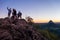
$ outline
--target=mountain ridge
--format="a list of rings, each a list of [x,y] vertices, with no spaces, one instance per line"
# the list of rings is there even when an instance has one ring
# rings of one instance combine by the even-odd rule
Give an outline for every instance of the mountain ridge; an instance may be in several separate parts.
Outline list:
[[[28,24],[25,20],[26,19],[16,19],[14,20],[10,18],[1,18],[0,21],[0,40],[49,40],[47,38],[42,35],[35,29],[34,28],[33,26]]]

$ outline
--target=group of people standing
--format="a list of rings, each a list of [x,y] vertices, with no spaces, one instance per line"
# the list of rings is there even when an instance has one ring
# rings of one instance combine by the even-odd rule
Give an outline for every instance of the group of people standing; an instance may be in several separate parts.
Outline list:
[[[14,9],[10,10],[12,9],[7,7],[8,13],[8,17],[10,18],[12,12],[12,17],[15,18],[20,18],[21,20],[22,16],[22,13],[20,11],[17,13],[16,9]]]

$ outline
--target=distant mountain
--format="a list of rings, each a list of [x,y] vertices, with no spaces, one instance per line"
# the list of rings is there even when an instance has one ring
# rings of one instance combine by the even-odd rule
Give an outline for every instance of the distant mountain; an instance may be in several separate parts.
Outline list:
[[[48,29],[49,28],[50,29],[55,28],[59,28],[59,25],[54,23],[51,19],[49,22],[44,24],[40,25],[40,28],[44,29]]]
[[[51,19],[47,24],[48,27],[57,27],[57,26]]]
[[[49,25],[53,24],[54,25],[55,24],[51,19],[48,23]]]
[[[25,20],[26,19],[16,19],[14,20],[10,18],[3,18],[5,19],[1,18],[0,21],[0,40],[47,40],[47,38],[42,35],[41,36],[41,32],[40,34],[35,28],[34,30],[33,26],[28,24]]]
[[[51,19],[47,24],[46,26],[50,28],[59,28],[60,26],[52,21]]]

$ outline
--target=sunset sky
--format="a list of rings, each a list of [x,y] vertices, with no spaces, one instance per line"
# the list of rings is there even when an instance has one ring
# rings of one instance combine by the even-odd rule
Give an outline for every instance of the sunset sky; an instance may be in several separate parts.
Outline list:
[[[23,15],[21,16],[24,18],[27,16],[29,16],[33,18],[35,22],[39,22],[37,23],[42,22],[40,23],[44,22],[48,22],[49,20],[53,20],[55,22],[60,22],[60,0],[0,0],[0,17],[6,17],[8,12],[6,8],[8,7],[13,9],[14,8],[18,11],[16,12],[21,11]]]

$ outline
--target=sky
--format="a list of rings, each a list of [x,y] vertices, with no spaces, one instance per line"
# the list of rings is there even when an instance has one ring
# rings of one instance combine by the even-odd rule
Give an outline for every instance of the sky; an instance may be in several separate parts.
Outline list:
[[[49,20],[53,20],[55,22],[60,22],[60,0],[0,0],[0,18],[2,18],[7,17],[8,11],[7,12],[7,7],[13,9],[14,7],[17,11],[17,14],[19,10],[20,11],[22,12],[22,17],[24,18],[28,16],[32,17],[34,19],[34,23],[35,22],[41,23],[39,22],[43,23],[41,22],[48,22]]]

